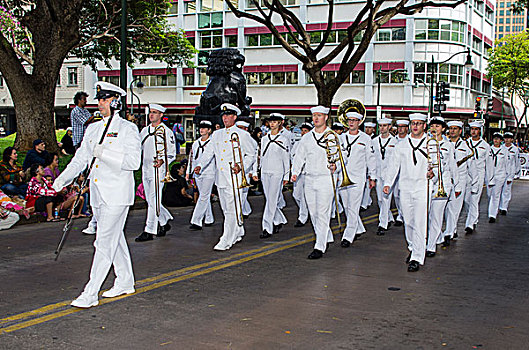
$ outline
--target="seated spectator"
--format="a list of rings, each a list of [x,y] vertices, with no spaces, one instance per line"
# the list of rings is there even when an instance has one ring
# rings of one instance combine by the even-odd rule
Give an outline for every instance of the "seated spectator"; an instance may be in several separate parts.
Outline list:
[[[75,154],[75,148],[73,144],[72,135],[72,128],[68,127],[66,132],[61,141],[59,144],[59,146],[61,149],[62,154],[67,155],[71,155]]]
[[[46,158],[48,153],[45,149],[45,143],[41,139],[37,139],[33,141],[33,149],[28,151],[22,167],[25,172],[29,168],[34,164],[39,164],[44,165],[46,162]]]
[[[25,208],[19,204],[13,201],[12,201],[11,197],[10,197],[0,190],[0,207],[3,209],[14,212],[20,215],[24,215],[28,220],[30,216],[30,213],[34,208],[31,208],[32,210],[29,210]]]
[[[10,228],[19,221],[19,216],[17,213],[3,209],[0,209],[0,230],[5,230]]]
[[[0,181],[1,185],[0,189],[6,194],[10,196],[18,196],[24,200],[27,190],[26,175],[22,169],[17,163],[18,155],[16,149],[12,147],[7,147],[3,153],[2,161],[0,163]]]
[[[193,204],[193,198],[188,192],[187,194],[188,186],[187,182],[184,177],[185,171],[185,165],[181,163],[177,163],[170,168],[171,176],[177,181],[171,182],[166,184],[163,191],[162,199],[163,205],[170,207],[179,207],[188,206]]]
[[[46,160],[44,172],[46,178],[51,184],[58,177],[60,173],[59,168],[59,157],[57,153],[49,153]]]

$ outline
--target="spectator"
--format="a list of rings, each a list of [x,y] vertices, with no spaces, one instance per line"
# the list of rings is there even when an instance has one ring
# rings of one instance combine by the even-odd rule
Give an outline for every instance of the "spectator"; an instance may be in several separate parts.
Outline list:
[[[185,143],[184,130],[183,125],[177,122],[178,123],[175,123],[172,130],[175,136],[176,148],[176,154],[180,154],[180,149],[181,145]]]
[[[89,111],[85,109],[87,103],[87,99],[88,95],[86,92],[77,92],[74,97],[74,104],[76,105],[72,110],[70,116],[72,127],[73,133],[72,138],[75,149],[77,149],[81,144],[82,139],[86,130],[87,126],[93,121],[94,117],[90,115]]]
[[[71,127],[68,127],[67,130],[60,143],[59,144],[60,149],[61,147],[61,152],[66,155],[71,155],[75,154],[75,148],[73,144],[73,141],[72,136],[73,132]]]
[[[59,168],[59,158],[57,153],[49,153],[45,163],[46,167],[44,170],[44,175],[49,182],[51,183],[58,177],[60,173]]]
[[[187,182],[184,177],[185,169],[185,165],[181,163],[177,163],[170,168],[171,176],[177,181],[167,183],[163,191],[162,200],[164,205],[171,207],[179,207],[188,206],[193,204],[193,198],[188,192],[187,194],[188,186]]]
[[[29,210],[25,208],[21,205],[17,203],[12,201],[10,197],[0,190],[0,209],[3,209],[14,212],[20,215],[24,215],[27,219],[29,219],[31,210]]]
[[[262,132],[262,136],[266,136],[266,135],[270,130],[269,124],[269,120],[266,118],[262,120],[261,130]]]
[[[0,188],[5,194],[13,196],[18,196],[23,199],[25,197],[27,189],[26,176],[21,166],[17,164],[18,154],[15,148],[11,147],[7,147],[4,151],[2,160],[0,163],[0,180],[2,184]]]
[[[19,221],[19,216],[17,213],[3,209],[0,209],[0,230],[5,230],[10,228]]]
[[[23,170],[25,171],[29,168],[34,164],[39,164],[44,165],[48,156],[48,152],[45,149],[45,143],[41,139],[37,139],[33,141],[33,148],[27,152],[26,157],[23,163]]]

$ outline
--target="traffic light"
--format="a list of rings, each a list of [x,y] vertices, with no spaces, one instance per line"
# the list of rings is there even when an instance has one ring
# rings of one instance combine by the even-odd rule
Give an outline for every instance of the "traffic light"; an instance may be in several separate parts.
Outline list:
[[[450,83],[442,81],[440,83],[439,89],[440,101],[449,101],[450,99]]]
[[[481,101],[482,97],[481,96],[477,96],[475,102],[475,109],[476,111],[480,111],[481,109]]]
[[[487,106],[487,112],[492,112],[493,108],[493,101],[492,97],[488,99]]]

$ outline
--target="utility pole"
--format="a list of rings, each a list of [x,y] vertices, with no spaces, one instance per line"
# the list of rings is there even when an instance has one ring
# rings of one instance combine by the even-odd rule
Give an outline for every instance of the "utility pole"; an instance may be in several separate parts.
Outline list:
[[[120,64],[120,86],[123,90],[127,91],[127,0],[121,0],[122,9],[121,18],[121,33],[120,37],[121,41]],[[127,101],[126,96],[122,98],[122,106],[121,117],[125,118],[127,107]]]

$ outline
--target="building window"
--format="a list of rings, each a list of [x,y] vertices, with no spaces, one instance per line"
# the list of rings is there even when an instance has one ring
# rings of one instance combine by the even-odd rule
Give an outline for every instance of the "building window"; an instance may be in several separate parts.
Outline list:
[[[198,65],[203,66],[207,65],[207,61],[209,56],[209,52],[207,51],[199,51],[198,56]]]
[[[221,0],[201,0],[200,5],[200,11],[202,12],[206,12],[223,11],[224,9],[224,2]]]
[[[208,84],[209,79],[206,73],[206,68],[200,68],[198,69],[199,81],[199,85],[204,86]]]
[[[211,31],[203,31],[199,32],[199,37],[200,49],[221,48],[222,48],[222,40],[223,36],[222,34],[222,30],[213,30]]]
[[[472,76],[471,79],[471,89],[473,90],[480,91],[480,79]]]
[[[270,33],[264,34],[254,34],[246,35],[246,45],[251,47],[264,46],[279,46],[280,44],[279,40]],[[326,44],[336,44],[342,41],[347,34],[347,30],[339,30],[335,31],[331,31],[327,39]],[[312,31],[314,32],[309,32],[311,43],[315,45],[320,43],[322,40],[324,31]],[[394,39],[403,36],[405,37],[405,28],[394,28],[397,30],[391,32],[392,40],[404,40],[402,39]],[[294,40],[290,34],[286,33],[281,33],[280,35],[287,40],[288,43],[292,45],[295,44]],[[354,36],[354,42],[360,42],[364,33],[363,31]]]
[[[100,78],[101,81],[107,82],[117,86],[121,85],[120,84],[120,76],[105,76]]]
[[[384,29],[379,29],[376,34],[376,41],[381,42],[394,41],[405,40],[406,34],[406,32],[405,28],[382,28]]]
[[[432,19],[434,20],[415,20],[415,39],[420,40],[438,40],[460,42],[464,43],[465,23],[457,21],[441,20]]]
[[[285,6],[290,6],[299,5],[299,0],[280,0],[280,3],[284,5]],[[254,4],[254,0],[247,0],[247,8],[256,8],[256,5]],[[266,8],[265,1],[261,0],[256,0],[260,7],[265,8]]]
[[[476,1],[475,4],[475,9],[480,12],[482,13],[484,10],[484,2],[482,1]]]
[[[451,64],[443,64],[438,67],[437,72],[434,76],[434,81],[442,81],[449,82],[454,85],[463,86],[463,73],[464,69],[463,65]],[[431,73],[433,67],[431,63],[419,62],[414,64],[414,82],[424,82],[429,84],[431,79]]]
[[[171,2],[170,6],[168,10],[168,15],[174,15],[178,14],[178,2]]]
[[[473,49],[481,53],[482,51],[482,40],[478,38],[475,36],[473,36],[472,45]]]
[[[503,32],[503,26],[499,26],[498,29],[499,32]]]
[[[184,4],[184,13],[188,14],[192,14],[196,13],[196,1],[185,1]]]
[[[148,75],[138,76],[145,86],[152,87],[176,86],[176,76],[171,74],[166,74],[168,75]]]
[[[69,67],[68,70],[68,85],[71,86],[77,86],[78,84],[78,76],[77,67]]]
[[[364,84],[365,82],[365,71],[361,70],[355,70],[346,78],[343,84]],[[327,82],[332,79],[336,77],[337,72],[333,71],[324,71],[323,74],[324,78]],[[311,77],[307,74],[306,75],[306,80],[307,84],[313,84],[313,81]]]
[[[186,73],[188,74],[183,74],[183,82],[184,86],[191,86],[195,85],[194,80],[194,73]]]
[[[230,47],[230,48],[239,46],[238,45],[238,39],[236,35],[231,35],[226,37],[226,47]]]
[[[377,69],[376,73],[377,81],[378,83],[378,77],[380,77],[380,83],[395,83],[400,84],[404,83],[404,79],[406,75],[406,71],[393,71],[393,72],[385,70],[382,70],[378,71]]]
[[[198,29],[213,28],[218,28],[222,27],[223,23],[223,14],[222,12],[219,12],[215,13],[202,13],[198,15]]]
[[[294,85],[298,84],[298,71],[293,71],[291,72],[265,72],[255,73],[257,72],[245,73],[248,86],[249,85]]]
[[[506,18],[505,21],[506,24],[510,24],[511,22],[511,18]]]
[[[503,24],[504,22],[504,18],[499,18],[499,24]]]

